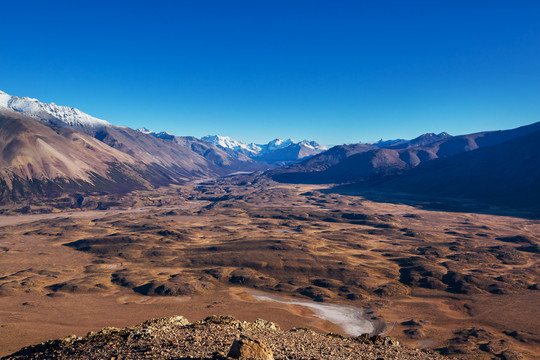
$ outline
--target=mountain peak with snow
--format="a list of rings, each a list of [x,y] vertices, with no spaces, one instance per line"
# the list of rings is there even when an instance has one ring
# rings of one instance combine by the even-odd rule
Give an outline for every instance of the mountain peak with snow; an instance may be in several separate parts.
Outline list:
[[[163,131],[159,132],[152,131],[144,127],[140,128],[138,128],[137,131],[144,134],[154,136],[154,137],[163,139],[167,140],[171,140],[175,138],[175,135],[167,131]]]
[[[227,136],[213,135],[209,135],[202,137],[202,141],[203,140],[226,149],[229,149],[243,154],[249,156],[253,156],[258,154],[261,150],[260,146],[253,143],[247,144]]]
[[[35,98],[12,96],[0,90],[0,107],[21,113],[40,121],[56,121],[67,126],[79,128],[93,128],[103,126],[111,126],[109,122],[91,116],[75,108],[66,106],[60,106],[53,103],[43,103]]]
[[[297,142],[290,138],[285,140],[278,138],[272,140],[265,144],[245,143],[226,136],[214,135],[209,135],[202,138],[204,140],[229,151],[233,151],[248,156],[253,159],[259,161],[275,163],[284,163],[297,161],[308,156],[311,156],[327,149],[327,147],[320,145],[314,141],[305,140]]]

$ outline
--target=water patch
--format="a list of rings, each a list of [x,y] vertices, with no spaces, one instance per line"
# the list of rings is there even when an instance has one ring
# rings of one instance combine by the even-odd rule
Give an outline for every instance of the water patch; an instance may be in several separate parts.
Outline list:
[[[107,269],[115,269],[120,267],[123,265],[120,263],[116,263],[112,264],[104,264],[103,267]]]
[[[292,300],[287,300],[279,297],[266,294],[262,294],[251,290],[246,290],[246,292],[258,300],[263,301],[272,301],[287,304],[302,306],[311,310],[315,316],[321,319],[326,320],[340,326],[347,335],[352,336],[357,336],[366,333],[373,335],[381,333],[385,326],[383,321],[378,320],[374,320],[367,318],[363,310],[357,308],[352,306],[336,304],[321,304],[308,301]]]

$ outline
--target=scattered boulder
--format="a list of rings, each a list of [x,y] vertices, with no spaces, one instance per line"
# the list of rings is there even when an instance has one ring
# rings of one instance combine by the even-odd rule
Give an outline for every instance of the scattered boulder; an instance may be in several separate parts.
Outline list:
[[[168,328],[178,327],[190,325],[190,323],[185,317],[177,315],[179,316],[166,317],[162,318],[156,318],[145,321],[141,326],[144,328],[153,328],[151,327],[167,329]]]
[[[388,336],[375,335],[371,336],[370,334],[366,333],[364,333],[352,339],[363,344],[372,344],[378,346],[394,346],[398,347],[402,345],[396,340],[394,340]]]
[[[240,323],[240,321],[234,317],[230,315],[214,315],[197,322],[197,324],[214,324],[219,325],[238,326]]]
[[[257,329],[276,330],[280,330],[280,326],[276,323],[272,322],[262,319],[257,319],[252,323],[248,323],[251,327],[253,329]]]
[[[242,335],[239,339],[234,340],[232,345],[227,356],[234,359],[245,360],[274,360],[273,354],[271,349],[267,345],[260,341],[255,339],[251,339],[247,337]]]

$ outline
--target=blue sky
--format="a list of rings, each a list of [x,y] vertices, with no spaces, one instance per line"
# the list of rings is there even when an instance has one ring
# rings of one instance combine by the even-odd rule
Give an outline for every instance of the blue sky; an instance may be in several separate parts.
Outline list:
[[[36,97],[42,101],[77,107],[92,115],[120,125],[170,131],[179,135],[203,136],[209,134],[228,135],[244,141],[264,142],[277,137],[306,138],[329,144],[376,141],[380,138],[411,138],[425,132],[460,134],[484,130],[511,128],[540,120],[540,1],[295,1],[289,0],[233,1],[31,1],[21,0],[2,3],[2,42],[0,50],[0,89],[13,95]]]

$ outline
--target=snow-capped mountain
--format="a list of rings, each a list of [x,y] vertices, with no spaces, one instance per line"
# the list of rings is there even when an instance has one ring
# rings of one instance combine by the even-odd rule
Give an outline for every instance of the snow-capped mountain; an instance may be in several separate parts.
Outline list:
[[[74,108],[42,103],[35,99],[12,96],[2,92],[0,98],[0,203],[36,196],[47,197],[88,191],[93,192],[123,193],[137,189],[148,189],[170,184],[182,184],[189,180],[222,176],[241,171],[267,170],[268,164],[256,162],[245,156],[232,155],[222,148],[190,136],[175,136],[166,132],[157,133],[146,130],[137,131],[128,127],[114,125],[86,114]]]
[[[268,144],[264,145],[266,151],[270,151],[286,147],[295,144],[294,140],[290,138],[285,140],[279,139],[275,139],[269,142]]]
[[[137,131],[141,133],[153,136],[159,138],[163,139],[170,140],[174,139],[175,135],[167,131],[158,132],[152,131],[148,129],[143,127],[144,128],[138,128]]]
[[[312,156],[326,150],[327,146],[321,145],[314,141],[304,140],[300,142],[296,142],[290,138],[285,140],[279,139],[274,139],[266,144],[244,143],[226,136],[213,135],[209,135],[202,138],[204,140],[229,151],[239,153],[248,156],[253,159],[258,161],[275,164],[283,164],[297,161],[307,157]]]
[[[212,135],[208,135],[200,139],[208,142],[226,149],[229,149],[242,154],[249,156],[254,156],[258,154],[262,151],[261,147],[253,143],[247,144],[231,138],[226,136]]]
[[[0,108],[6,108],[25,115],[37,120],[44,122],[59,122],[64,125],[77,128],[93,128],[112,125],[108,122],[91,116],[73,107],[61,106],[51,103],[43,103],[36,99],[28,97],[24,97],[12,96],[0,90]]]

